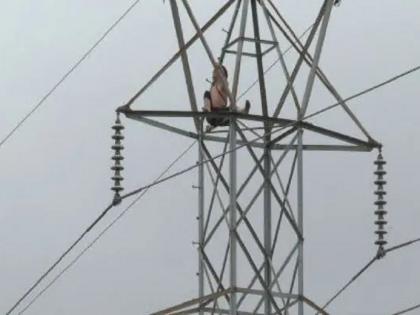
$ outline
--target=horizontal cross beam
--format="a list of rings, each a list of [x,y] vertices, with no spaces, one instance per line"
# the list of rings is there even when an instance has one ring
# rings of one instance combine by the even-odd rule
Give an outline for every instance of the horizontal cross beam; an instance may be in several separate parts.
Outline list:
[[[257,122],[269,122],[277,125],[281,127],[298,127],[332,138],[352,144],[354,146],[319,145],[305,145],[306,149],[310,150],[351,151],[371,151],[372,149],[381,147],[381,143],[371,140],[366,141],[325,128],[317,126],[307,122],[281,118],[271,117],[265,117],[261,115],[253,115],[237,112],[203,112],[181,111],[136,110],[132,110],[125,108],[119,110],[128,118],[138,120],[163,129],[193,138],[198,138],[198,134],[187,131],[145,118],[150,117],[187,118],[198,118],[202,119],[209,118],[233,118]],[[225,142],[225,138],[207,135],[204,136],[204,140],[217,141]],[[256,147],[260,146],[264,148],[264,144],[261,143]],[[272,149],[281,149],[281,147],[276,148],[274,144]]]

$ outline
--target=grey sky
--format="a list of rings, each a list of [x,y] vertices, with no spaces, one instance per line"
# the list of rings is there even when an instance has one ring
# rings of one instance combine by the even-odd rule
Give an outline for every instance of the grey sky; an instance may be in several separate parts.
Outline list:
[[[128,100],[177,49],[168,3],[144,0],[45,104],[0,150],[0,161],[2,178],[0,224],[0,311],[4,313],[30,285],[104,208],[112,197],[110,186],[111,127],[115,108]],[[196,237],[196,192],[190,188],[196,181],[196,171],[154,189],[29,310],[26,314],[146,314],[193,297],[196,293],[196,252],[191,243]],[[4,136],[127,7],[131,1],[92,0],[54,1],[0,0],[0,102],[3,113],[0,117],[0,137]],[[305,157],[305,178],[306,288],[308,296],[322,304],[374,254],[373,162],[377,153],[307,153]],[[413,0],[344,0],[342,5],[334,10],[321,63],[322,67],[343,96],[350,95],[419,64],[420,2]],[[420,74],[416,73],[385,88],[351,102],[352,108],[375,138],[384,144],[384,154],[388,162],[389,240],[392,245],[420,236],[420,215],[418,201],[420,170],[418,164],[420,128],[418,122],[420,111],[418,107]],[[419,273],[420,246],[414,246],[382,260],[331,307],[331,314],[385,314],[420,303]],[[190,141],[124,119],[126,127],[126,186],[128,190],[150,182]],[[178,63],[134,107],[139,108],[186,109],[187,99],[180,64]],[[284,0],[282,11],[299,33],[310,24],[321,1]],[[191,60],[198,96],[205,90],[211,67],[200,45],[194,45]],[[345,132],[355,130],[337,110],[313,120]],[[199,21],[204,22],[224,1],[190,1]],[[217,53],[224,40],[222,28],[227,26],[230,13],[207,35]],[[333,103],[333,98],[317,88],[309,112]],[[256,77],[250,62],[240,87],[244,88]],[[176,168],[188,166],[196,162],[196,148]],[[278,72],[268,75],[269,89],[275,90]],[[101,228],[121,211],[120,206],[105,221]],[[191,25],[185,21],[187,38],[192,32]],[[248,95],[255,105],[256,93]],[[269,100],[274,103],[278,96],[274,93]],[[249,165],[243,161],[244,172]]]

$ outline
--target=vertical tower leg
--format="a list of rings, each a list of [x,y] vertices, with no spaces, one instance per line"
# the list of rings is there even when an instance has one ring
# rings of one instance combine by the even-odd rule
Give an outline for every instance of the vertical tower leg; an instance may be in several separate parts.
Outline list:
[[[204,245],[204,206],[205,202],[204,197],[204,166],[203,162],[204,158],[204,154],[202,145],[203,123],[201,120],[200,124],[199,137],[199,145],[198,160],[199,164],[198,177],[198,192],[199,196],[198,201],[198,260],[198,290],[199,298],[201,298],[205,295],[204,284],[204,258],[202,252]],[[199,315],[203,315],[204,314],[200,309]]]
[[[271,153],[269,148],[266,148],[264,155],[264,173],[265,178],[264,197],[264,245],[267,257],[265,263],[264,279],[266,284],[267,288],[272,288],[271,283],[271,263],[272,235],[272,223],[271,218],[272,214],[271,209],[271,186],[270,182],[271,172]],[[271,301],[270,297],[266,293],[265,304],[265,308],[264,315],[271,315]]]
[[[264,281],[267,288],[271,288],[271,267],[272,245],[272,226],[271,191],[271,151],[268,145],[272,137],[269,134],[270,126],[267,122],[264,125],[265,134],[264,141],[266,145],[264,152],[264,166],[263,170],[264,174],[264,224],[263,228],[264,234],[264,248],[266,256],[264,264]],[[257,4],[257,0],[251,0],[253,26],[255,41],[255,47],[258,73],[258,77],[262,110],[264,116],[268,116],[268,108],[264,73],[262,49],[260,39],[260,32],[258,15]],[[270,315],[272,308],[270,292],[266,292],[264,299],[264,315]]]
[[[297,217],[299,233],[304,236],[303,215],[303,130],[299,128],[298,135],[298,141],[297,164],[297,210],[298,218]],[[299,239],[298,256],[298,292],[299,296],[303,297],[304,293],[304,243],[303,239]],[[304,315],[304,304],[302,300],[300,300],[298,306],[298,315]]]
[[[267,288],[272,288],[271,283],[272,279],[271,274],[271,259],[272,255],[271,251],[272,247],[272,225],[271,198],[271,186],[270,182],[271,172],[271,150],[268,148],[266,148],[264,154],[264,170],[265,184],[264,191],[264,245],[266,254],[264,276],[264,280]],[[264,315],[270,315],[272,310],[270,297],[266,293],[265,302]]]
[[[237,298],[235,290],[237,286],[237,243],[236,234],[237,212],[236,206],[237,200],[237,183],[236,179],[237,171],[236,173],[237,163],[236,144],[237,140],[236,127],[236,119],[231,119],[229,133],[229,146],[231,151],[230,156],[230,166],[229,164],[230,172],[229,180],[230,182],[230,207],[229,205],[230,216],[229,220],[230,224],[230,286],[233,291],[232,291],[230,299],[230,315],[237,315]]]
[[[237,186],[236,169],[237,157],[235,148],[237,144],[236,119],[232,118],[230,122],[229,136],[230,148],[231,152],[230,157],[230,207],[229,206],[230,215],[230,286],[233,291],[231,294],[230,307],[230,315],[237,315],[237,294],[235,290],[237,286],[237,242],[236,235],[237,213]],[[231,103],[231,107],[234,111],[237,107],[236,100],[238,89],[242,55],[244,43],[243,39],[245,35],[247,17],[249,4],[249,0],[244,0],[242,6],[242,12],[239,35],[238,50],[236,58],[232,92],[233,103]]]

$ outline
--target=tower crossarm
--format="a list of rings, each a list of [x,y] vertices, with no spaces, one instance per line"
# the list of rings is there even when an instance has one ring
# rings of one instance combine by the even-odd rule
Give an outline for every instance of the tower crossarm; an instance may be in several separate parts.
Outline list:
[[[274,117],[265,117],[261,115],[253,115],[235,112],[202,112],[184,111],[150,110],[130,110],[124,109],[120,111],[128,118],[141,121],[168,131],[173,132],[193,138],[199,138],[196,133],[155,121],[149,119],[149,117],[154,118],[183,118],[204,119],[212,117],[219,118],[228,117],[247,121],[260,122],[267,122],[274,123],[277,127],[300,127],[306,130],[331,138],[345,142],[356,147],[354,151],[370,151],[376,148],[380,148],[381,144],[374,140],[370,139],[366,141],[352,136],[348,135],[326,128],[321,127],[308,122]],[[226,140],[221,137],[217,137],[207,134],[205,140],[222,141]],[[338,146],[330,145],[331,149],[340,149],[344,146]]]

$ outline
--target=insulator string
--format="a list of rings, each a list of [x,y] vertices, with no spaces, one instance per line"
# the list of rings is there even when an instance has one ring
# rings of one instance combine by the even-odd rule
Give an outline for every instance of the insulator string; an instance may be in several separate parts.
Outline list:
[[[376,216],[375,224],[377,228],[375,232],[377,239],[374,243],[378,246],[378,250],[377,254],[378,258],[383,258],[386,252],[384,248],[387,243],[386,236],[387,232],[385,228],[388,222],[386,221],[385,217],[387,213],[385,209],[386,202],[385,197],[387,193],[384,188],[387,183],[385,179],[386,172],[385,169],[386,162],[383,157],[381,149],[374,163],[377,167],[375,173],[376,179],[374,183],[377,187],[376,191],[374,193],[377,199],[374,203],[376,207],[376,209],[374,213]]]

